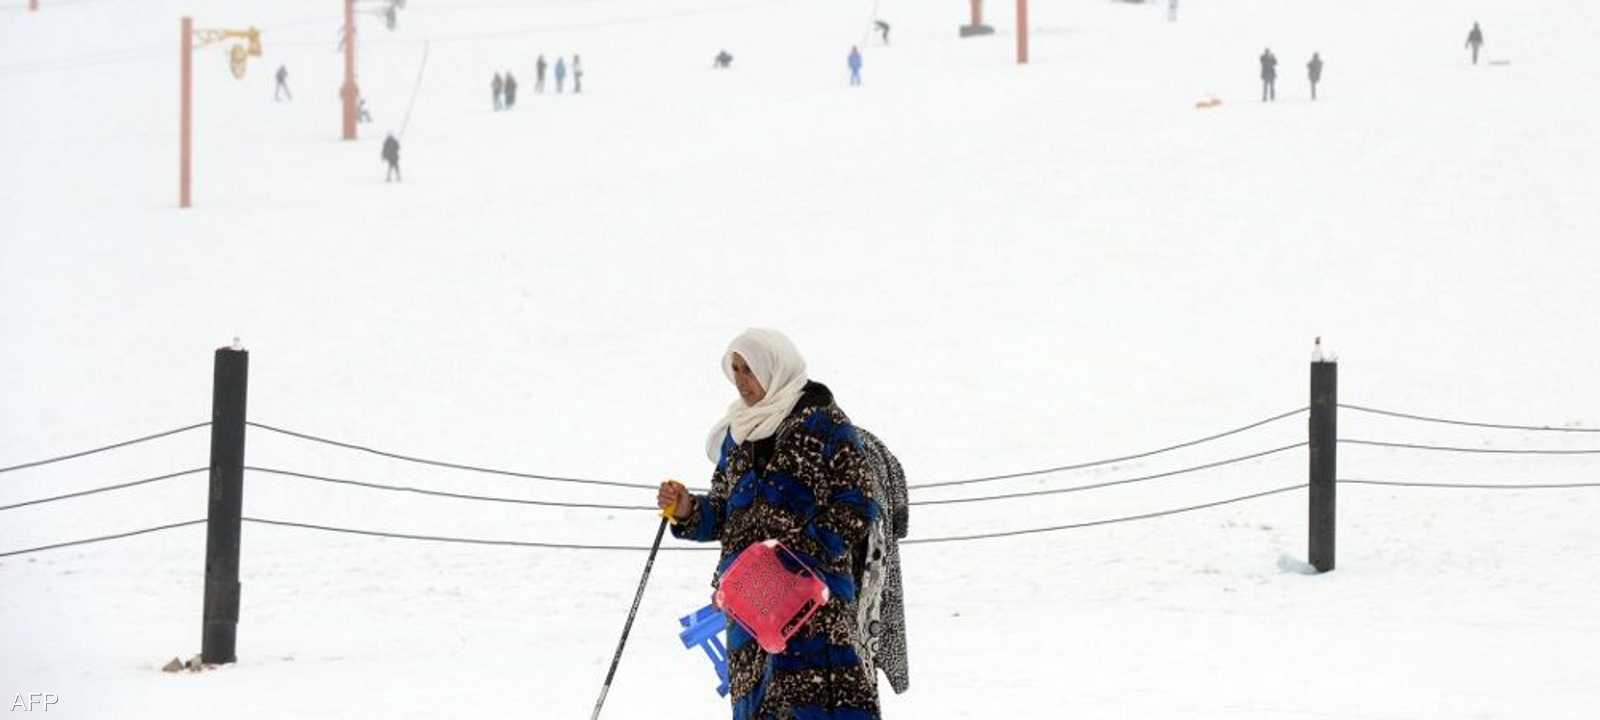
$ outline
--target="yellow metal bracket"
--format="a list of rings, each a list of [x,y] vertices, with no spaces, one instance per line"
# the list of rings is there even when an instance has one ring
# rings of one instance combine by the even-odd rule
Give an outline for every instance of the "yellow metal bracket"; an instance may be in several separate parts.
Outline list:
[[[229,52],[230,68],[235,78],[244,78],[248,57],[260,57],[262,53],[260,38],[260,31],[256,28],[252,27],[246,30],[206,29],[194,30],[195,48],[203,47],[230,39],[248,40],[248,46],[241,44],[234,44]]]

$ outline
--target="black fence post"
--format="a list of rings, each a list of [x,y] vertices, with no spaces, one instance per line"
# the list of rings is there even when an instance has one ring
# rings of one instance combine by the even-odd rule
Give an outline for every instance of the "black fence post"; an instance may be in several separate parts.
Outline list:
[[[1309,561],[1318,572],[1330,572],[1335,566],[1337,407],[1337,361],[1321,359],[1320,349],[1311,366],[1311,398],[1309,418],[1309,454],[1310,458],[1309,497]]]
[[[233,347],[220,348],[215,352],[205,581],[201,662],[213,664],[236,662],[236,634],[240,605],[239,569],[247,386],[248,382],[248,352],[238,347],[236,340]]]

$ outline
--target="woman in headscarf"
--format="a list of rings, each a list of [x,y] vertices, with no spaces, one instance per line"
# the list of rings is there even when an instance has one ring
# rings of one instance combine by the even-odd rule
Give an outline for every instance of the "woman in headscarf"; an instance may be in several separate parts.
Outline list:
[[[728,643],[731,695],[734,720],[878,720],[876,682],[858,654],[856,547],[863,545],[879,507],[869,498],[871,478],[860,434],[834,401],[828,388],[807,378],[805,362],[788,338],[774,330],[750,329],[733,340],[722,358],[722,370],[740,394],[707,438],[706,452],[716,466],[707,495],[693,495],[675,480],[660,484],[657,504],[674,516],[673,536],[723,546],[713,585],[740,552],[753,543],[776,538],[827,582],[830,592],[828,603],[791,637],[784,652],[769,656],[737,623],[729,623]]]

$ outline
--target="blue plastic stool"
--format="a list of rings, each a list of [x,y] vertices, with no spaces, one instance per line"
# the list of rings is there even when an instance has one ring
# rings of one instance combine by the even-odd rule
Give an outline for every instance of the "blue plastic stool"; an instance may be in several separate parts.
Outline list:
[[[727,652],[720,636],[726,627],[727,620],[721,611],[713,605],[708,605],[687,616],[680,618],[680,625],[684,628],[680,633],[680,638],[687,649],[697,646],[703,649],[713,664],[720,682],[717,691],[721,697],[729,694],[729,673],[727,663]]]

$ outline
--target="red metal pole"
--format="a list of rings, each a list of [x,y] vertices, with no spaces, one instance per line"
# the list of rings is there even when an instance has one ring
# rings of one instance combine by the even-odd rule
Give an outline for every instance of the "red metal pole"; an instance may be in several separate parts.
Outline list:
[[[39,7],[38,0],[30,0],[29,5],[29,11],[37,11]]]
[[[975,27],[982,25],[982,0],[970,0],[971,12],[971,25]]]
[[[1017,0],[1017,64],[1026,64],[1028,60],[1028,33],[1027,0]]]
[[[356,37],[354,19],[354,0],[345,0],[345,33],[344,37],[345,55],[345,79],[340,91],[343,103],[342,122],[343,131],[342,140],[357,140],[357,101],[359,94],[355,78],[355,45]]]
[[[180,59],[181,73],[180,160],[180,208],[190,208],[191,161],[191,92],[193,28],[192,17],[183,17],[181,21],[181,55]]]

